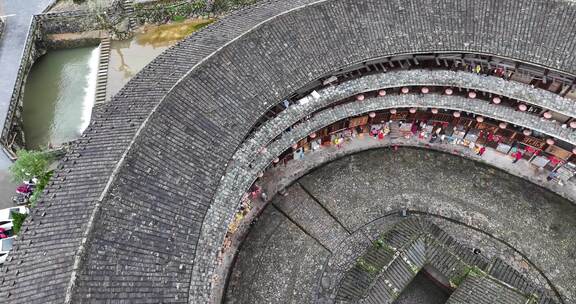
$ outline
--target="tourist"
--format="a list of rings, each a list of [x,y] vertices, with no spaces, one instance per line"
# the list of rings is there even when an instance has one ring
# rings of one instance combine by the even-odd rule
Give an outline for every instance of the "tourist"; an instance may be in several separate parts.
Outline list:
[[[385,139],[384,138],[384,133],[381,129],[378,133],[378,135],[377,135],[379,140]]]
[[[482,69],[480,65],[479,64],[475,66],[474,71],[476,74],[480,74]]]
[[[519,161],[522,157],[522,153],[519,151],[518,151],[513,155],[514,157],[514,159],[512,163],[515,163]]]
[[[487,149],[483,146],[481,147],[480,148],[477,154],[482,157],[486,150]]]
[[[429,142],[432,143],[433,143],[437,140],[438,136],[437,133],[433,132],[435,133],[432,133],[431,137]]]

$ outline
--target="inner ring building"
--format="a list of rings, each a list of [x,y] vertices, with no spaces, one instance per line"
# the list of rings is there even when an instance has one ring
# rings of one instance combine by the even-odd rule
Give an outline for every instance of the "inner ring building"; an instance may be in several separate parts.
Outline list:
[[[26,221],[7,263],[1,268],[0,297],[8,303],[576,303],[576,183],[571,178],[576,172],[576,38],[576,4],[569,0],[269,0],[235,12],[196,33],[166,51],[140,72],[108,103],[95,107],[89,127],[61,162],[37,207]]]

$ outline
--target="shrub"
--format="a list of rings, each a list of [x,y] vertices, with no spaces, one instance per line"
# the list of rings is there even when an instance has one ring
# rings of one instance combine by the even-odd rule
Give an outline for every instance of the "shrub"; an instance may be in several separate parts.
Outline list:
[[[10,170],[12,177],[13,181],[19,182],[30,179],[34,177],[41,178],[45,174],[50,162],[50,156],[43,152],[39,151],[34,151],[20,150],[16,153],[18,158],[15,163],[10,166]]]
[[[172,17],[172,21],[177,22],[181,22],[185,20],[186,18],[185,16],[177,15],[173,16]]]
[[[38,177],[39,180],[36,186],[29,199],[29,204],[30,202],[31,207],[35,207],[36,204],[38,199],[47,185],[54,171],[45,172],[42,176]]]
[[[13,223],[13,227],[12,230],[14,235],[17,235],[19,232],[24,221],[28,215],[15,212],[12,212]]]

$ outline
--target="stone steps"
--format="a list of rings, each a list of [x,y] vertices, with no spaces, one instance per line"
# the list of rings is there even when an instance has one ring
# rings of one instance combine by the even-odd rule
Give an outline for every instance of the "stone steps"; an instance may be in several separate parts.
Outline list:
[[[495,303],[504,304],[521,304],[532,303],[527,301],[526,297],[514,290],[510,289],[503,285],[502,285],[488,277],[478,277],[468,276],[461,285],[451,296],[447,302],[449,304],[491,304]]]
[[[95,105],[98,104],[104,103],[106,100],[107,78],[108,72],[110,53],[110,45],[111,41],[109,37],[106,37],[101,40],[100,49],[100,54],[98,67],[97,80],[96,80]]]
[[[532,294],[536,295],[539,299],[539,303],[544,304],[555,302],[550,298],[553,297],[545,291],[535,286],[526,279],[523,275],[500,259],[495,259],[490,265],[488,273],[493,277],[506,283],[515,288],[519,291],[525,294]]]
[[[129,30],[132,31],[136,29],[138,25],[134,16],[135,9],[134,8],[134,4],[132,0],[126,0],[122,2],[122,6],[126,15],[128,18],[129,25]]]
[[[358,263],[347,274],[341,282],[341,287],[337,296],[337,301],[343,301],[369,303],[392,303],[398,296],[401,290],[405,288],[416,275],[426,261],[426,245],[424,238],[420,237],[421,228],[417,220],[407,220],[400,223],[379,238],[383,244],[379,246],[374,244],[362,256],[363,263],[374,268],[370,272]]]

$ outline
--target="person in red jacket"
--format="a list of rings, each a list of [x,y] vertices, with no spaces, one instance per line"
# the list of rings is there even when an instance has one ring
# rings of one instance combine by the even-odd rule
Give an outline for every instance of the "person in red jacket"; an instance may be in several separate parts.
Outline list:
[[[485,153],[486,149],[483,145],[479,150],[477,154],[480,156],[481,156]]]
[[[517,151],[514,156],[513,164],[514,163],[515,163],[521,159],[522,157],[522,153],[519,151]]]

